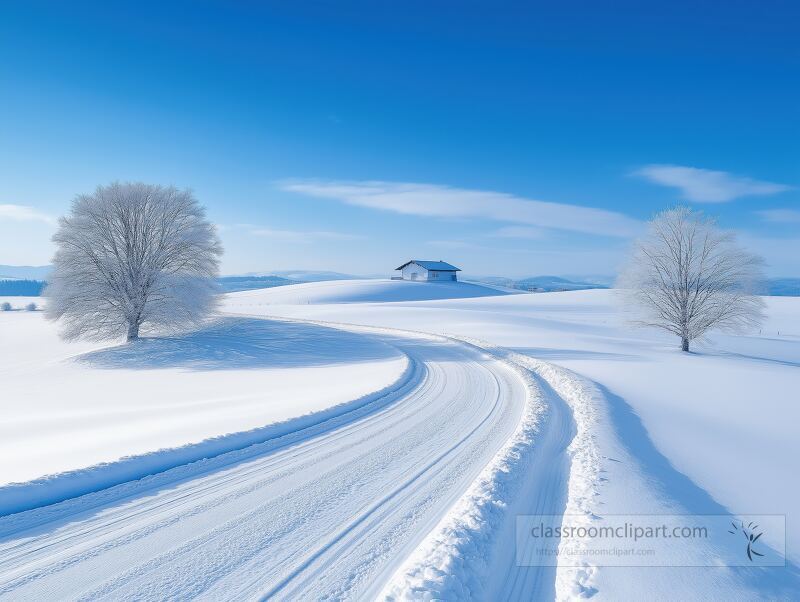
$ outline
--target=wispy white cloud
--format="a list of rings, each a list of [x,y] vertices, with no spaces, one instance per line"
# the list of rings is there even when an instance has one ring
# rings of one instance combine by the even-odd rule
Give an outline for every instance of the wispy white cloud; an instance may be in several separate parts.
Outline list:
[[[322,240],[335,241],[355,240],[362,239],[363,236],[353,234],[331,231],[311,231],[289,230],[256,227],[249,230],[252,235],[290,242],[308,243]]]
[[[634,175],[640,176],[654,183],[679,189],[684,198],[691,201],[712,203],[727,202],[740,197],[749,196],[762,196],[780,193],[791,189],[792,187],[782,184],[756,180],[746,177],[738,176],[722,171],[716,171],[698,168],[666,164],[652,164],[635,171]]]
[[[495,237],[506,238],[533,239],[542,239],[546,234],[544,230],[540,228],[529,226],[507,226],[494,231],[490,234]]]
[[[291,180],[278,183],[283,190],[324,198],[332,199],[352,205],[394,212],[403,214],[452,218],[461,217],[490,219],[495,221],[619,237],[629,237],[638,234],[641,228],[640,222],[623,214],[612,211],[575,205],[532,200],[501,192],[464,189],[432,184],[374,181],[345,181]]]
[[[257,224],[248,223],[218,224],[214,225],[220,233],[244,233],[253,236],[273,239],[286,242],[303,243],[308,243],[327,240],[334,241],[359,240],[366,238],[362,235],[333,231],[276,229]]]
[[[429,246],[447,249],[481,249],[482,247],[473,243],[456,240],[432,240],[425,243]]]
[[[0,204],[0,220],[23,221],[34,221],[43,222],[51,225],[55,225],[57,221],[55,217],[42,212],[34,208],[27,206],[11,204]]]
[[[764,221],[776,223],[800,223],[800,210],[788,209],[770,209],[756,212]]]

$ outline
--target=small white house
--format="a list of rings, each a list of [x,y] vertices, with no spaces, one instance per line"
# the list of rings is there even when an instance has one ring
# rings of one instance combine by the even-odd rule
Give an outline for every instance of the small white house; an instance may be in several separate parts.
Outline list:
[[[411,260],[395,269],[401,273],[401,279],[405,280],[426,281],[436,282],[437,281],[456,281],[457,277],[456,273],[462,270],[452,265],[442,261]]]

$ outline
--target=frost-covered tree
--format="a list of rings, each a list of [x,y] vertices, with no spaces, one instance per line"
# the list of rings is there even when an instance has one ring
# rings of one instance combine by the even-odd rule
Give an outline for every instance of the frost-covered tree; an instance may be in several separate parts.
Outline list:
[[[763,319],[763,301],[755,295],[763,279],[761,268],[762,260],[739,246],[733,233],[719,229],[714,220],[686,207],[677,207],[658,214],[649,224],[649,233],[636,242],[630,260],[620,275],[617,286],[635,314],[633,322],[639,325],[656,327],[680,337],[682,351],[689,351],[690,342],[715,329],[732,332],[741,332],[757,326]]]
[[[213,226],[206,220],[204,211],[190,191],[138,183],[116,183],[97,189],[94,194],[75,197],[69,215],[60,218],[58,230],[53,238],[57,248],[49,282],[43,294],[47,297],[46,316],[63,324],[62,335],[65,339],[86,338],[96,340],[126,336],[128,341],[137,339],[141,329],[151,332],[176,331],[198,324],[214,310],[219,260],[222,250]]]

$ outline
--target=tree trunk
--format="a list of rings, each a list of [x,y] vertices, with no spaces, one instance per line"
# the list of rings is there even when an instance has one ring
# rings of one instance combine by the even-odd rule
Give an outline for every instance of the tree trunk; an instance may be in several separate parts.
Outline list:
[[[130,342],[139,339],[139,324],[135,322],[131,322],[128,326],[127,341]]]
[[[687,352],[689,351],[689,339],[684,337],[682,340],[681,347],[682,351]]]

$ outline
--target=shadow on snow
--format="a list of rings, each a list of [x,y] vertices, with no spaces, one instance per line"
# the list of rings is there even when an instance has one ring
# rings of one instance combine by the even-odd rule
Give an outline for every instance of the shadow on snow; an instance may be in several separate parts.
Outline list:
[[[674,467],[671,463],[654,445],[639,416],[623,398],[613,393],[601,384],[594,382],[608,401],[610,417],[619,438],[631,457],[637,461],[643,473],[658,489],[663,500],[672,502],[678,514],[682,510],[689,514],[730,515],[735,518],[734,513],[715,500],[711,495]],[[787,558],[785,567],[733,567],[729,569],[744,586],[751,588],[767,599],[789,599],[800,590],[800,569]]]
[[[200,371],[303,367],[374,361],[396,357],[398,352],[375,338],[317,325],[250,318],[225,318],[199,331],[177,336],[144,338],[135,342],[84,354],[77,360],[95,367],[110,369],[158,369],[175,368]]]

